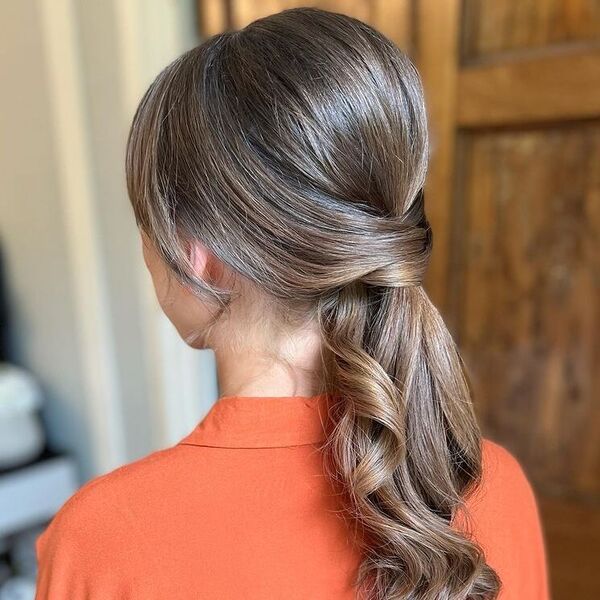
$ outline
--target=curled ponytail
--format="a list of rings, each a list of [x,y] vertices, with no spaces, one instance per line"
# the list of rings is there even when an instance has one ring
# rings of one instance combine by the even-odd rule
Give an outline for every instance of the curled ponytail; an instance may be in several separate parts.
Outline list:
[[[311,8],[297,8],[257,20],[241,30],[216,35],[175,60],[156,78],[140,103],[131,128],[127,153],[127,183],[136,219],[179,280],[202,299],[226,309],[234,297],[232,288],[199,278],[186,258],[185,241],[200,240],[227,270],[268,297],[271,322],[281,315],[283,325],[317,325],[323,342],[322,388],[340,398],[332,407],[332,432],[323,448],[328,472],[346,493],[346,513],[360,530],[364,556],[357,582],[376,600],[491,600],[497,596],[499,582],[476,543],[452,525],[481,474],[480,436],[461,359],[446,327],[421,286],[431,250],[432,235],[425,216],[423,190],[428,158],[427,122],[420,77],[409,59],[387,38],[364,23],[344,15]]]
[[[463,507],[466,493],[479,481],[481,460],[480,436],[461,359],[447,328],[422,287],[410,278],[383,287],[356,282],[341,289],[336,297],[322,303],[318,313],[325,345],[328,351],[327,377],[340,398],[331,415],[335,425],[323,449],[330,478],[342,483],[347,495],[347,510],[362,529],[366,557],[359,572],[358,585],[367,587],[376,599],[487,599],[496,597],[499,582],[494,571],[487,565],[481,550],[452,527],[452,520]],[[428,231],[420,197],[415,204],[422,213],[421,227]],[[422,249],[425,256],[430,252],[429,240]]]

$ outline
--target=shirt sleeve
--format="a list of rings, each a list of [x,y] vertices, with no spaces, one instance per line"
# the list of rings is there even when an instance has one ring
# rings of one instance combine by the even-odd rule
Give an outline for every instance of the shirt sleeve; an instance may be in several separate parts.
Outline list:
[[[531,485],[520,463],[510,452],[500,445],[489,440],[484,440],[483,451],[483,475],[481,485],[467,502],[469,529],[484,551],[488,564],[493,567],[501,579],[502,585],[498,600],[550,600],[545,541],[537,500]]]

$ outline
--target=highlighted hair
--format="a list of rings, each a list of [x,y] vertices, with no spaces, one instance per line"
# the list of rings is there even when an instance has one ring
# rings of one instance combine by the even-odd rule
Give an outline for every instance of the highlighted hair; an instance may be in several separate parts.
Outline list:
[[[315,319],[320,325],[323,345],[322,389],[332,393],[331,428],[323,450],[329,476],[343,490],[345,514],[356,525],[364,557],[355,583],[370,598],[424,600],[496,599],[500,582],[477,543],[453,524],[458,514],[465,512],[465,499],[481,479],[481,437],[473,411],[468,381],[459,354],[445,324],[422,287],[433,241],[425,214],[423,190],[428,160],[427,122],[420,77],[410,60],[387,38],[360,20],[312,8],[291,9],[256,21],[241,30],[216,35],[174,61],[156,78],[141,102],[132,124],[127,154],[128,189],[137,220],[180,281],[225,310],[232,298],[229,292],[195,276],[185,253],[185,239],[199,239],[220,261],[264,291],[289,314]]]

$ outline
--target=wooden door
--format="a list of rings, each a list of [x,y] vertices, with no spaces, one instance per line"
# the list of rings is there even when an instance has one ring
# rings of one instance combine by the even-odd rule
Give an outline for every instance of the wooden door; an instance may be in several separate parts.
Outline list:
[[[429,178],[429,200],[438,205],[436,227],[443,230],[448,262],[440,264],[433,283],[472,376],[477,410],[485,434],[510,449],[523,464],[538,494],[546,534],[554,599],[600,598],[600,440],[600,13],[600,2],[592,0],[495,0],[491,3],[478,0],[421,0],[417,6],[418,61],[429,97],[432,132],[436,146]]]
[[[524,466],[537,493],[545,528],[554,600],[600,598],[600,431],[600,0],[405,0],[296,2],[283,0],[200,0],[200,19],[203,35],[243,26],[256,18],[294,6],[310,4],[351,15],[372,24],[391,38],[415,60],[424,80],[431,126],[432,158],[426,194],[427,211],[434,230],[434,248],[426,287],[454,332],[472,377],[476,406],[485,435],[510,449]]]

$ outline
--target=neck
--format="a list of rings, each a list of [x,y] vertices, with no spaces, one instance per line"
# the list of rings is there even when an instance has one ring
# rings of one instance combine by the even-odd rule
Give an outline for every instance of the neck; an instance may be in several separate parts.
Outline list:
[[[253,343],[221,344],[215,345],[214,349],[217,366],[220,396],[276,397],[291,396],[312,396],[320,393],[319,382],[321,370],[321,348],[320,337],[316,331],[303,331],[289,334],[279,340],[272,338],[270,343],[260,343],[256,336],[244,336],[245,341],[251,339]]]

